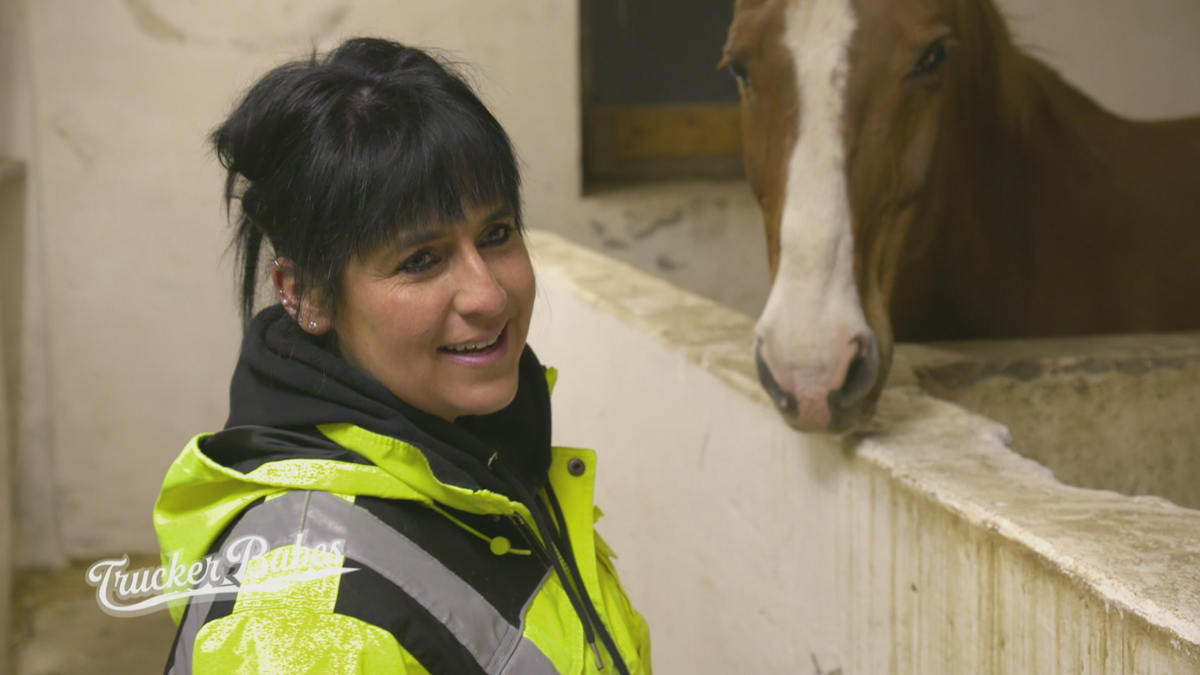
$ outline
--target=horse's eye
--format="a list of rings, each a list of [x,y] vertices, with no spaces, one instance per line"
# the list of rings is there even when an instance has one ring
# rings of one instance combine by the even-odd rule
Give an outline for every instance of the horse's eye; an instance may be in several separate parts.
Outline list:
[[[743,59],[735,56],[727,56],[723,62],[728,71],[735,77],[738,82],[739,86],[744,87],[748,86],[750,82],[750,76],[746,65]]]
[[[947,45],[944,41],[940,40],[930,45],[922,54],[912,72],[912,76],[926,76],[934,74],[938,71],[948,55],[948,49]]]

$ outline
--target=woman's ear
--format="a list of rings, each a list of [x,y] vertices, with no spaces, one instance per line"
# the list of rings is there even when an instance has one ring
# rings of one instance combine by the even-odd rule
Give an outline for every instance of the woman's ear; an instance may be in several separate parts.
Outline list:
[[[293,264],[288,258],[277,257],[272,272],[272,280],[281,303],[290,316],[307,332],[314,335],[324,335],[333,326],[328,313],[312,292],[300,293],[300,288]]]

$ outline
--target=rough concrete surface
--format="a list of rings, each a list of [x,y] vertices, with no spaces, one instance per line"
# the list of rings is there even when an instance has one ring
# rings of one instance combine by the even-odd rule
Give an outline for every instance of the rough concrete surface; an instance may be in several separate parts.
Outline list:
[[[89,564],[77,564],[61,571],[26,573],[18,577],[12,639],[16,663],[16,675],[150,675],[162,672],[175,632],[175,627],[166,610],[134,618],[114,618],[103,613],[97,605],[95,589],[86,583],[85,574]],[[155,558],[131,560],[131,569],[158,565]]]
[[[912,365],[924,390],[1004,424],[1013,432],[1015,451],[1050,468],[1059,480],[1078,487],[1111,490],[1132,496],[1155,495],[1190,508],[1200,508],[1200,410],[1200,333],[964,343],[940,346],[945,353]]]
[[[866,432],[845,439],[796,433],[783,425],[758,385],[751,352],[752,319],[545,233],[535,233],[541,294],[530,339],[543,361],[561,368],[555,394],[555,442],[593,446],[599,454],[597,501],[609,515],[598,526],[620,556],[621,577],[653,628],[656,670],[671,673],[789,673],[840,670],[847,675],[1018,675],[1070,673],[1084,675],[1173,675],[1200,673],[1200,513],[1160,498],[1065,486],[1050,470],[1013,450],[1014,435],[1004,426],[921,391],[910,365],[940,350],[901,345],[897,361],[905,365],[884,394],[875,424]]]
[[[560,230],[581,243],[682,288],[715,301],[750,316],[757,316],[765,304],[769,286],[765,234],[761,212],[746,181],[694,181],[651,183],[597,189],[584,196],[573,213],[574,226]]]
[[[10,467],[14,466],[15,428],[15,373],[12,342],[16,322],[10,318],[16,309],[14,299],[18,295],[11,289],[13,260],[11,249],[21,241],[19,236],[21,221],[19,210],[24,203],[19,190],[23,187],[24,163],[0,155],[0,635],[9,634],[11,627],[12,584],[14,524],[12,484]],[[0,675],[7,675],[11,656],[7,645],[0,644]]]

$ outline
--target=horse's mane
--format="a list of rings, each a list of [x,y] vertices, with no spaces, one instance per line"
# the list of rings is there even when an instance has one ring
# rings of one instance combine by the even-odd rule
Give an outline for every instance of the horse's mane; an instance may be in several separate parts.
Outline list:
[[[961,44],[959,57],[967,60],[966,100],[986,102],[994,107],[988,111],[974,111],[997,115],[1002,129],[1014,138],[1024,137],[1033,124],[1038,107],[1040,91],[1028,68],[1029,57],[1014,43],[1006,20],[992,0],[955,0],[958,39]]]

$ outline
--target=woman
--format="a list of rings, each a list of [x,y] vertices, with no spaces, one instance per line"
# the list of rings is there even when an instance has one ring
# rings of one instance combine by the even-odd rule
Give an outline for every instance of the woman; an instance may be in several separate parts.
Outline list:
[[[169,470],[154,513],[164,561],[206,561],[236,593],[192,595],[171,610],[180,627],[165,672],[184,673],[650,673],[648,633],[643,620],[630,606],[611,566],[609,550],[593,529],[593,453],[550,446],[550,391],[556,373],[543,368],[525,343],[535,296],[534,276],[523,240],[518,166],[506,133],[461,78],[423,52],[379,39],[352,39],[322,58],[283,65],[260,79],[211,138],[227,176],[226,204],[241,204],[236,231],[245,337],[231,385],[230,416],[223,431],[195,437]],[[271,276],[280,303],[253,314],[263,243],[275,258]]]

